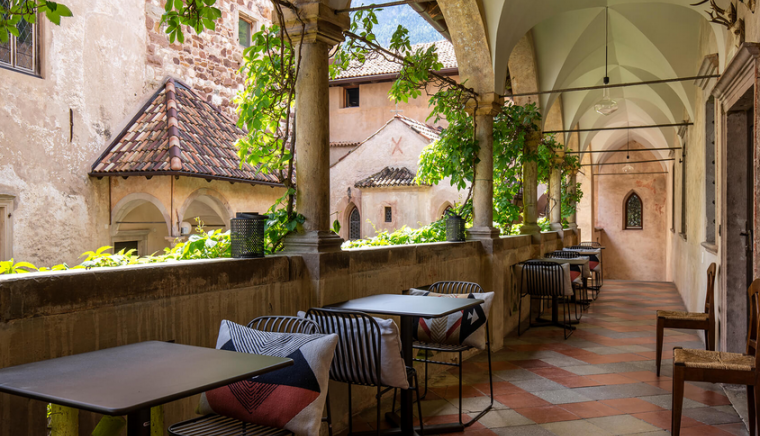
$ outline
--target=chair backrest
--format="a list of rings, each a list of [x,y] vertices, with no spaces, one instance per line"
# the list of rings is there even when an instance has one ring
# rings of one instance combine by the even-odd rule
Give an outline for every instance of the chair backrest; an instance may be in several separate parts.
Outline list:
[[[750,306],[748,325],[747,344],[746,354],[755,356],[756,360],[756,368],[758,368],[758,364],[760,364],[760,353],[758,353],[758,337],[760,334],[760,279],[755,279],[748,289],[748,294]]]
[[[714,308],[714,287],[716,272],[716,263],[711,263],[707,270],[707,287],[705,304],[704,313],[709,314],[710,321],[714,322],[715,313]]]
[[[312,334],[321,333],[319,326],[313,321],[309,319],[290,316],[262,316],[256,318],[249,322],[247,327],[262,331],[278,333],[289,333]]]
[[[550,253],[546,253],[544,257],[551,258],[562,258],[567,259],[580,258],[580,253],[573,251],[557,250]]]
[[[317,323],[323,333],[328,334],[337,334],[339,338],[330,370],[330,378],[336,381],[371,386],[378,386],[381,382],[381,330],[374,318],[362,312],[325,308],[310,308],[305,316]]]
[[[432,292],[444,294],[459,294],[482,293],[484,292],[481,286],[476,283],[460,281],[439,281],[430,286],[428,290]]]
[[[591,248],[600,248],[601,246],[602,245],[598,242],[594,241],[589,241],[585,242],[580,242],[578,246],[582,247]]]
[[[530,260],[523,263],[522,274],[522,281],[525,286],[521,286],[529,295],[546,297],[551,296],[563,296],[565,283],[564,270],[561,264],[536,260]]]

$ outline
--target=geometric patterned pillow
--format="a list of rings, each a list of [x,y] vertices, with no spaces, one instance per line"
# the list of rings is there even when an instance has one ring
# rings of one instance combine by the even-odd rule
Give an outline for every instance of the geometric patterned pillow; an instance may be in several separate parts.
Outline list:
[[[482,350],[486,348],[486,330],[485,326],[494,296],[494,292],[482,293],[458,294],[447,294],[433,293],[428,291],[412,289],[408,295],[428,296],[446,298],[463,298],[480,299],[484,301],[482,304],[444,317],[434,318],[417,318],[417,328],[413,330],[413,339],[424,342],[451,345],[466,345]]]
[[[198,410],[200,414],[214,413],[251,423],[290,430],[297,435],[319,436],[329,380],[329,371],[338,339],[337,335],[272,333],[256,330],[225,320],[221,324],[216,349],[290,358],[294,361],[293,365],[209,391],[202,395]]]

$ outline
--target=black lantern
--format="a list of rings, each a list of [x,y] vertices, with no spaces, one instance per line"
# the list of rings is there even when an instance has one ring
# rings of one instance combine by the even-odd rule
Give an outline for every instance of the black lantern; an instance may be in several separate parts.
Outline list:
[[[465,241],[465,220],[461,216],[450,210],[446,212],[448,216],[446,220],[446,237],[448,242],[458,242]]]
[[[235,218],[231,219],[231,253],[233,258],[249,258],[264,257],[265,251],[265,226],[268,216],[259,214],[254,212],[238,212]]]

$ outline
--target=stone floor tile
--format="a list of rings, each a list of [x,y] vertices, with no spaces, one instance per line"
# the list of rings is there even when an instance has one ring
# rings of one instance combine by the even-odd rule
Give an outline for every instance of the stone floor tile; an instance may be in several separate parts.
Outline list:
[[[570,377],[565,377],[555,378],[551,380],[562,385],[568,388],[577,388],[584,387],[599,386],[603,384],[588,377],[580,376],[572,376]]]
[[[511,382],[519,380],[524,380],[537,379],[542,378],[531,371],[525,369],[521,369],[501,371],[495,371],[494,374],[495,375],[502,380]]]
[[[720,410],[716,407],[692,408],[686,409],[683,411],[683,415],[694,419],[708,425],[714,425],[738,423],[742,422],[740,417],[736,413],[731,406],[723,406],[726,407],[731,407],[732,413],[727,413],[724,411]]]
[[[620,374],[600,374],[598,375],[592,375],[587,377],[600,383],[608,386],[613,385],[617,385],[639,383],[639,381],[626,377]]]
[[[598,368],[604,371],[604,373],[616,373],[633,372],[642,369],[633,363],[635,362],[616,362],[614,363],[605,363],[594,365]]]
[[[560,406],[564,409],[579,416],[579,417],[583,419],[609,416],[620,415],[626,413],[617,409],[596,401],[589,402],[570,403]]]
[[[512,383],[516,386],[528,392],[534,393],[535,392],[554,390],[565,389],[565,387],[548,379],[542,378],[537,379],[512,381]]]
[[[738,423],[734,424],[728,424],[718,425],[714,426],[714,427],[733,435],[738,436],[749,436],[748,428],[743,423]]]
[[[604,400],[599,402],[605,405],[616,409],[628,414],[642,413],[646,412],[661,411],[665,409],[640,398],[623,398],[621,399]]]
[[[482,424],[486,427],[492,429],[502,427],[524,426],[527,425],[534,424],[534,422],[513,410],[495,410],[497,411],[492,411],[483,416],[478,422]]]
[[[507,407],[514,409],[521,408],[527,408],[545,406],[551,405],[550,403],[532,394],[525,392],[525,393],[505,395],[495,397],[495,400]]]
[[[552,406],[548,406],[533,408],[515,409],[518,413],[539,424],[554,422],[576,420],[580,418],[578,416],[558,406]]]
[[[486,409],[491,402],[490,397],[484,396],[479,397],[467,398],[462,398],[462,409],[463,413],[478,413]],[[494,399],[493,410],[507,409],[509,407]],[[458,398],[447,399],[447,401],[455,407],[458,412],[459,400]]]
[[[713,426],[695,426],[697,427],[682,428],[681,433],[682,436],[729,436],[732,434],[728,432]]]
[[[659,380],[665,380],[670,381],[672,378],[663,376],[658,377],[654,371],[634,371],[632,372],[619,373],[620,375],[642,382],[647,382]]]
[[[585,436],[592,435],[607,436],[613,434],[606,430],[596,426],[585,420],[577,420],[542,424],[541,426],[558,436]]]
[[[672,395],[668,394],[663,395],[645,396],[638,397],[643,400],[651,403],[668,410],[672,410]],[[705,407],[705,405],[689,399],[684,398],[683,407],[684,409],[689,408],[694,408]]]
[[[606,374],[611,372],[604,368],[600,368],[599,365],[581,365],[577,366],[573,366],[567,367],[562,368],[567,371],[571,372],[575,374],[584,376],[598,374]]]
[[[605,430],[614,435],[626,435],[630,434],[657,431],[661,429],[636,418],[630,415],[618,415],[614,416],[587,419],[590,423]]]
[[[585,363],[581,360],[575,359],[571,357],[564,356],[564,357],[549,358],[539,359],[546,363],[558,367],[564,367],[581,365]]]
[[[661,395],[668,393],[661,389],[642,383],[607,386],[601,386],[575,389],[581,394],[595,400],[600,400],[637,397]]]
[[[458,414],[458,408],[453,405],[447,400],[424,400],[421,405],[423,417],[427,417],[445,415]],[[416,413],[416,406],[415,411]]]
[[[672,413],[668,410],[662,410],[664,411],[640,413],[631,415],[636,418],[644,421],[665,430],[671,430]],[[681,422],[681,429],[703,425],[703,423],[688,417],[682,415]]]
[[[558,404],[577,403],[590,401],[590,399],[572,389],[561,389],[563,390],[558,390],[535,392],[534,395],[553,404]]]
[[[495,428],[491,430],[499,436],[555,436],[553,433],[536,424],[526,426],[512,427]]]
[[[623,352],[632,353],[645,352],[650,351],[654,351],[655,346],[639,345],[625,345],[621,346],[614,347]]]
[[[625,351],[622,351],[617,348],[613,347],[603,347],[597,346],[595,347],[585,348],[583,349],[599,355],[620,354],[625,353]]]

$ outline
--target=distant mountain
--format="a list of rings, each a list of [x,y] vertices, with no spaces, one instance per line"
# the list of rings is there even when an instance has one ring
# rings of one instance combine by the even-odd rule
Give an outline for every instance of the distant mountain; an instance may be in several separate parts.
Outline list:
[[[385,8],[376,12],[378,18],[379,24],[375,26],[375,33],[380,44],[384,46],[388,46],[392,35],[399,25],[401,25],[408,29],[410,38],[412,44],[434,42],[444,39],[442,35],[431,26],[415,11],[409,5],[402,5]],[[391,0],[356,0],[352,2],[352,7],[374,4],[381,4]]]

